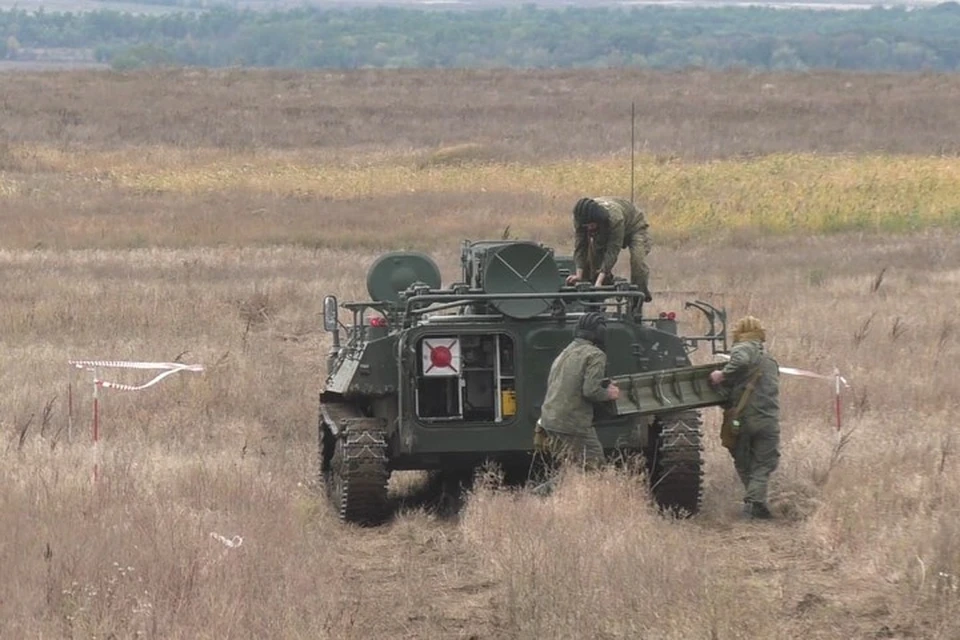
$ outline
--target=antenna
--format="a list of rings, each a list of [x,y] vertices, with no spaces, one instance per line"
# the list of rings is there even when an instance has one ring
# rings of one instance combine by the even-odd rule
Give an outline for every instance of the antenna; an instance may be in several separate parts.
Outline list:
[[[631,163],[630,186],[630,200],[631,204],[634,204],[634,186],[635,164],[634,156],[635,142],[635,102],[631,101]]]

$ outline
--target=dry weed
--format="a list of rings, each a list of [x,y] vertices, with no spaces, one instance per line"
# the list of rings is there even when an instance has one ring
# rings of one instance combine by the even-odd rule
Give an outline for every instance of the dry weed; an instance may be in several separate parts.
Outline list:
[[[960,389],[950,365],[960,356],[956,327],[960,253],[954,232],[958,175],[951,159],[931,155],[956,102],[950,78],[827,74],[795,75],[476,72],[450,105],[449,75],[417,72],[326,74],[165,71],[131,75],[93,74],[6,77],[6,169],[0,170],[0,509],[0,637],[573,638],[716,638],[957,637],[960,491],[953,426]],[[706,494],[703,514],[683,522],[654,515],[641,483],[613,473],[571,478],[546,500],[481,486],[458,521],[420,507],[424,478],[398,474],[392,488],[401,512],[385,529],[362,531],[336,524],[314,484],[316,405],[328,337],[320,331],[322,296],[363,297],[365,270],[383,248],[425,248],[438,260],[448,284],[459,276],[457,246],[462,237],[531,237],[570,251],[569,205],[581,191],[626,192],[628,176],[611,157],[624,149],[616,101],[632,97],[643,80],[646,147],[637,176],[659,241],[650,257],[657,310],[676,310],[688,327],[704,330],[682,301],[701,297],[726,306],[732,319],[749,312],[768,324],[769,346],[781,363],[830,373],[836,366],[851,382],[838,441],[831,382],[783,377],[783,458],[771,490],[778,523],[757,526],[736,520],[741,494],[728,454],[717,442],[718,413],[706,410]],[[142,393],[103,392],[100,481],[92,482],[90,374],[73,376],[73,429],[67,427],[68,358],[179,360],[207,365],[204,374],[173,377]],[[443,140],[504,141],[513,165],[410,167]],[[822,154],[867,149],[925,152],[925,157]],[[262,116],[279,105],[303,110],[287,119]],[[616,85],[608,105],[596,105],[585,97]],[[879,91],[885,96],[867,116],[856,106]],[[135,372],[111,370],[117,382],[143,383]],[[753,122],[733,116],[760,100]],[[762,99],[749,88],[773,83]],[[396,91],[405,82],[422,85],[420,91]],[[105,85],[117,101],[103,108]],[[832,237],[811,231],[855,229]],[[375,117],[386,108],[400,120]]]

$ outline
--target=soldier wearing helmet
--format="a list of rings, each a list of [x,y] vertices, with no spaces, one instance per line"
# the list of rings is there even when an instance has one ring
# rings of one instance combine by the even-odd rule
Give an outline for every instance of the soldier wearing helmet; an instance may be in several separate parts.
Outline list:
[[[593,423],[593,403],[618,399],[619,390],[615,383],[605,381],[606,356],[605,349],[606,318],[602,313],[590,312],[579,318],[573,340],[553,361],[548,377],[547,389],[537,430],[538,440],[541,447],[561,458],[589,468],[600,467],[606,460]]]
[[[575,245],[574,256],[576,271],[567,278],[568,286],[585,279],[598,286],[612,283],[612,271],[622,249],[629,249],[631,282],[639,286],[648,302],[651,298],[649,291],[649,269],[645,260],[652,247],[644,212],[628,200],[614,197],[598,197],[594,198],[581,198],[574,206]]]
[[[780,435],[779,416],[779,365],[765,350],[765,331],[759,320],[751,315],[738,320],[733,331],[733,344],[729,360],[721,370],[715,371],[710,376],[711,383],[726,394],[728,399],[725,411],[724,429],[729,429],[729,441],[725,443],[733,457],[736,470],[745,489],[744,515],[749,518],[772,518],[767,502],[769,476],[777,469],[780,457],[779,446]]]

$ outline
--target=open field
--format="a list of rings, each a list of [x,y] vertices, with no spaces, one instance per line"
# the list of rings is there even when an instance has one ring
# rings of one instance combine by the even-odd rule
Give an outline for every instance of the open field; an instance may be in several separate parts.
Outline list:
[[[630,102],[636,101],[637,150],[653,154],[698,159],[757,154],[810,152],[957,155],[960,151],[960,123],[953,113],[960,96],[960,76],[947,74],[761,73],[662,72],[610,69],[585,71],[464,71],[384,70],[315,72],[223,70],[158,71],[151,73],[15,73],[1,76],[3,128],[9,142],[51,143],[84,151],[160,145],[192,149],[225,148],[232,150],[299,149],[348,163],[369,154],[427,149],[463,143],[488,145],[500,160],[533,161],[618,155],[627,161],[630,141]]]
[[[233,72],[140,74],[60,73],[3,76],[0,116],[0,510],[0,637],[325,638],[956,638],[960,633],[960,480],[956,434],[960,243],[956,236],[959,132],[948,96],[960,94],[960,79],[930,76],[443,72],[274,74]],[[418,507],[425,481],[414,473],[395,479],[398,516],[382,530],[360,531],[336,524],[314,487],[315,414],[328,338],[319,330],[322,295],[362,296],[366,268],[384,248],[430,249],[449,282],[457,276],[459,239],[513,233],[570,249],[567,209],[582,192],[629,191],[629,100],[636,98],[643,154],[638,157],[637,196],[648,205],[658,243],[652,255],[654,311],[676,309],[694,293],[764,319],[780,363],[828,372],[836,365],[850,379],[842,447],[832,426],[831,388],[823,382],[784,378],[783,461],[773,486],[774,524],[744,524],[735,518],[740,497],[729,455],[708,438],[705,512],[690,521],[668,521],[653,513],[639,484],[621,477],[572,478],[547,500],[480,487],[457,518]],[[102,479],[92,484],[88,386],[81,386],[72,442],[66,436],[65,397],[69,358],[173,360],[206,364],[205,374],[181,374],[143,393],[104,393]],[[231,549],[210,535],[244,538]],[[718,415],[708,410],[706,429],[715,434]]]
[[[510,225],[514,232],[556,243],[565,241],[567,205],[583,192],[630,193],[630,101],[637,101],[635,192],[654,217],[660,241],[714,237],[745,226],[762,233],[800,231],[910,231],[934,225],[954,229],[960,221],[960,124],[951,114],[960,95],[960,79],[949,76],[819,74],[784,76],[725,73],[654,74],[643,72],[451,72],[263,73],[187,71],[132,75],[106,73],[6,75],[0,148],[0,191],[8,201],[4,246],[54,248],[297,244],[311,247],[370,248],[430,243],[417,224],[402,224],[386,237],[377,220],[414,221],[427,210],[450,234],[474,237]]]

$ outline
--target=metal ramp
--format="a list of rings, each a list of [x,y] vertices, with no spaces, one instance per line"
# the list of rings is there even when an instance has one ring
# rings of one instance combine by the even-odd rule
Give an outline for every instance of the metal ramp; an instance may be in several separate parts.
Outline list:
[[[712,363],[703,365],[633,374],[612,376],[611,380],[620,388],[620,396],[615,403],[617,415],[647,415],[721,405],[726,401],[724,397],[708,383],[710,373],[723,367],[725,363]]]

